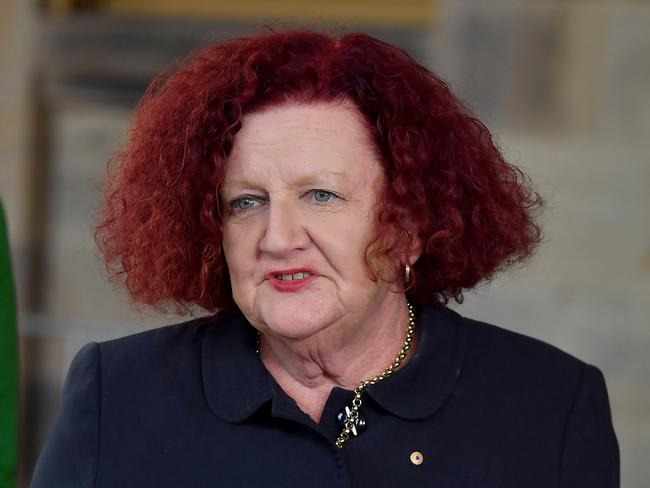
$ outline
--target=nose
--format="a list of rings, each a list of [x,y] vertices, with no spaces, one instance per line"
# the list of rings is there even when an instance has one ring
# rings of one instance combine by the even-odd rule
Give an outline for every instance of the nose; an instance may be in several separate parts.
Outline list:
[[[305,249],[309,243],[309,236],[304,226],[303,217],[298,207],[300,203],[285,200],[278,198],[270,200],[266,214],[266,224],[265,231],[259,245],[260,251],[280,256],[289,254],[296,250]]]

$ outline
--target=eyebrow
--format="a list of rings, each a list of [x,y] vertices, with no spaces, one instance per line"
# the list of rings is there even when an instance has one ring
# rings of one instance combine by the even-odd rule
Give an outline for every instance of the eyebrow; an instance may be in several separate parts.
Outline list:
[[[328,180],[335,180],[338,182],[343,179],[345,173],[335,171],[324,170],[314,173],[304,175],[291,182],[289,186],[294,187],[302,187],[310,185],[322,183]],[[244,179],[240,180],[234,180],[227,182],[222,185],[222,189],[224,190],[228,189],[245,188],[264,190],[263,186],[258,183]]]

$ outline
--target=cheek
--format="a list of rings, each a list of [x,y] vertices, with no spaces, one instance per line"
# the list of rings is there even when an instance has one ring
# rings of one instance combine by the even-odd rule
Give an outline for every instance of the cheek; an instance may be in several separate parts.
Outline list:
[[[233,254],[233,245],[234,237],[232,234],[232,229],[226,224],[223,228],[222,246],[224,257],[230,269],[232,270],[235,260]]]
[[[337,218],[326,221],[321,219],[317,225],[312,225],[311,235],[316,245],[340,275],[349,280],[358,281],[367,281],[369,278],[364,261],[365,251],[372,235],[372,226],[367,220],[356,217],[345,216],[337,216]]]
[[[224,225],[223,244],[223,250],[226,262],[229,268],[233,285],[244,277],[251,276],[250,269],[255,266],[255,245],[250,232],[247,232],[242,226],[232,225]]]

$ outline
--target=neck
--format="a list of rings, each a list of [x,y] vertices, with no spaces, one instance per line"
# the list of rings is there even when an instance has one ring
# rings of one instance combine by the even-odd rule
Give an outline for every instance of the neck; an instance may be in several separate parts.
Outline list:
[[[353,390],[364,380],[371,378],[384,371],[396,357],[403,345],[408,325],[408,309],[404,294],[390,293],[380,307],[367,316],[347,316],[316,334],[307,338],[296,340],[266,334],[262,336],[260,346],[261,359],[267,369],[286,393],[292,397],[303,411],[319,422],[325,404],[332,388],[336,386]],[[415,349],[413,344],[402,364],[406,363]]]

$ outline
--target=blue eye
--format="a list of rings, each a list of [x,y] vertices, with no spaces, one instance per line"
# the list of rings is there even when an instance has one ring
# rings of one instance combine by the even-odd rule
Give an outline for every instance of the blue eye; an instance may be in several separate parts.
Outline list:
[[[332,197],[334,196],[333,193],[323,190],[315,190],[314,193],[314,198],[317,202],[321,203],[325,203],[331,200]]]
[[[257,201],[256,199],[249,197],[244,197],[234,200],[231,204],[231,208],[236,211],[241,211],[249,209],[253,207]]]
[[[229,202],[231,209],[234,214],[242,214],[254,209],[267,203],[266,199],[254,196],[241,196],[243,197],[235,198]],[[309,195],[313,202],[320,204],[327,204],[332,202],[336,198],[340,198],[339,196],[332,192],[325,190],[310,190],[305,196]]]

